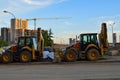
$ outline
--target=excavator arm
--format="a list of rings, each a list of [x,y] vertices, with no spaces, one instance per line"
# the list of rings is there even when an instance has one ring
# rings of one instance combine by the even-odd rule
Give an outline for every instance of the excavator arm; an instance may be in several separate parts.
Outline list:
[[[107,27],[106,23],[102,23],[101,32],[99,35],[100,45],[101,53],[102,57],[105,53],[106,48],[108,48],[108,44],[107,33]]]
[[[37,36],[38,48],[37,46],[39,53],[39,54],[42,58],[43,56],[44,44],[44,39],[42,35],[42,32],[40,28],[38,28],[37,32]]]

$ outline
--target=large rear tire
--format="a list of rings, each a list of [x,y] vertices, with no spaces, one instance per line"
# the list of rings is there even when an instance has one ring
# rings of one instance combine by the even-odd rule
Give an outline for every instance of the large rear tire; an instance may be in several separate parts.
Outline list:
[[[95,61],[98,60],[99,56],[99,51],[98,50],[93,48],[94,49],[89,49],[87,52],[87,59],[91,61]]]
[[[77,56],[75,50],[74,49],[70,49],[66,51],[65,56],[65,60],[69,62],[73,62],[77,60]]]
[[[31,62],[31,53],[28,51],[22,51],[20,55],[20,62],[26,63],[27,62]]]
[[[2,54],[2,62],[5,63],[11,63],[13,61],[13,57],[12,54],[8,53],[10,52],[6,52]]]

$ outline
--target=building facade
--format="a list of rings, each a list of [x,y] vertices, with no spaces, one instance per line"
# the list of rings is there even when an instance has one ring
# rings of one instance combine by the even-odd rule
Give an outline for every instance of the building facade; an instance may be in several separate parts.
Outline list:
[[[27,28],[28,30],[28,21],[27,20],[19,19],[15,18],[17,19],[11,19],[11,42],[14,43],[15,39],[16,41],[19,36],[24,36],[24,32]]]
[[[1,28],[1,39],[7,42],[10,42],[10,30],[11,29],[7,28],[3,27],[5,28]]]

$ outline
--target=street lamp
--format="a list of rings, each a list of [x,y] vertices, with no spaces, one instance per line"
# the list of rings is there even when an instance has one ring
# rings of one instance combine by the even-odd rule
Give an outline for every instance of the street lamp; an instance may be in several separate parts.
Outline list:
[[[11,23],[12,25],[11,28],[11,32],[10,36],[11,34],[10,41],[13,42],[14,41],[16,36],[16,32],[15,28],[12,27],[13,25],[14,24],[16,23],[12,23]],[[11,21],[12,22],[13,19],[15,21],[16,18],[14,14],[11,12],[5,10],[2,12],[7,13],[8,13],[14,17],[15,18],[11,19]]]
[[[14,18],[15,19],[16,18],[14,14],[8,11],[5,10],[2,12],[11,14]]]

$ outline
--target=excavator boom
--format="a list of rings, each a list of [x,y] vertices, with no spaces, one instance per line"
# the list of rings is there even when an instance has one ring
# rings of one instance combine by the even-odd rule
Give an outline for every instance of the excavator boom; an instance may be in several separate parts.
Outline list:
[[[101,32],[99,35],[100,42],[100,46],[102,55],[104,55],[106,47],[107,48],[108,48],[108,44],[107,33],[107,27],[106,23],[102,23]]]

